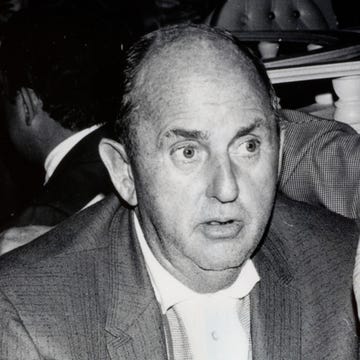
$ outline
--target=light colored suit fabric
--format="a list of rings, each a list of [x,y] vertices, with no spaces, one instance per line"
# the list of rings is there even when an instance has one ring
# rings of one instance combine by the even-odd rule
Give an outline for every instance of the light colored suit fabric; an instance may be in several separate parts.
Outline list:
[[[343,123],[319,118],[297,111],[283,110],[280,123],[285,132],[283,154],[283,164],[280,176],[280,190],[289,197],[296,200],[327,208],[346,217],[355,218],[360,218],[360,188],[359,184],[360,174],[360,136],[349,126]]]
[[[166,359],[165,335],[162,319],[135,235],[129,211],[121,207],[117,198],[112,197],[76,215],[39,239],[2,257],[0,263],[0,360],[72,359],[81,360],[105,360]],[[315,209],[304,204],[296,203],[280,196],[273,214],[272,224],[254,258],[261,280],[251,294],[251,329],[254,360],[261,359],[346,360],[357,359],[358,339],[356,335],[351,283],[357,237],[356,227],[351,221],[325,211]]]

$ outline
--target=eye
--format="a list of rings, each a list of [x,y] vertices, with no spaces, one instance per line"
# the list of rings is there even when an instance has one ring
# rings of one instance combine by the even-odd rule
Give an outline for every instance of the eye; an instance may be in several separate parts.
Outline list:
[[[178,146],[171,150],[170,154],[171,154],[175,159],[185,161],[190,161],[195,158],[198,154],[198,150],[196,146],[192,144],[188,144],[186,145],[182,145]]]
[[[186,143],[188,144],[179,144],[173,148],[170,152],[171,158],[173,162],[176,166],[180,168],[189,169],[194,167],[201,163],[204,159],[205,155],[201,148],[198,144],[192,144]]]
[[[243,140],[235,146],[233,148],[231,152],[232,153],[239,156],[245,156],[250,157],[255,155],[259,152],[260,148],[260,142],[258,139],[252,138],[245,141]]]
[[[259,144],[259,142],[257,140],[253,139],[248,141],[247,141],[244,143],[246,148],[246,151],[250,152],[248,153],[253,153],[257,151]]]
[[[186,159],[190,159],[194,157],[195,155],[195,149],[193,147],[187,146],[182,149],[183,155]]]

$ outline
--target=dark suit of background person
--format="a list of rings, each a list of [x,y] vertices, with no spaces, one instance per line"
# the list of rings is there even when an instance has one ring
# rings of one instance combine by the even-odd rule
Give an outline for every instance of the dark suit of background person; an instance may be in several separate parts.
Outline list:
[[[33,198],[26,208],[16,214],[3,228],[31,225],[44,225],[53,226],[84,207],[99,194],[107,195],[113,188],[98,154],[98,146],[102,137],[113,137],[110,125],[101,125],[113,121],[116,112],[113,103],[113,78],[119,83],[118,77],[121,66],[122,40],[126,41],[126,33],[111,32],[101,21],[90,16],[47,12],[33,12],[29,10],[18,14],[9,23],[1,49],[3,58],[1,67],[10,88],[5,95],[6,123],[10,138],[20,154],[33,162],[43,166],[49,154],[60,144],[81,131],[96,125],[101,126],[83,138],[66,153],[47,182]],[[11,104],[12,99],[17,99],[17,103]],[[112,37],[118,41],[112,43]]]
[[[130,206],[125,208],[116,196],[111,196],[65,221],[50,232],[32,243],[3,256],[0,260],[0,358],[7,359],[132,359],[166,359],[165,333],[162,315],[146,267],[134,226],[134,206],[138,212],[141,203],[137,200],[144,190],[134,180],[128,160],[120,151],[124,146],[109,140],[102,140],[101,155],[121,196]],[[358,359],[358,342],[352,296],[351,279],[358,233],[353,222],[327,211],[289,200],[278,192],[270,222],[252,257],[261,279],[250,294],[251,309],[251,334],[253,359]],[[233,206],[230,196],[246,189],[236,187],[230,171],[222,167],[208,170],[200,179],[200,192],[205,181],[207,185],[206,194],[210,204]],[[221,54],[226,45],[233,51],[233,43],[217,31],[203,36],[204,29],[180,27],[176,30],[164,30],[151,36],[161,43],[173,31],[182,33],[181,49],[186,49],[188,37],[221,44]],[[148,119],[143,126],[137,125],[137,132],[154,140],[155,121],[169,121],[173,124],[173,119],[166,114],[161,119]],[[229,126],[231,145],[238,135],[238,117],[230,115],[221,126]],[[246,82],[248,96],[240,99],[243,105],[257,103],[257,87]],[[275,192],[276,172],[276,160],[269,176],[266,172],[255,181],[265,181]],[[171,93],[166,93],[165,103],[174,110],[179,98]],[[216,96],[230,96],[230,103],[234,105],[234,91],[228,92],[226,87],[220,87]],[[201,59],[208,58],[208,47],[201,47],[197,42],[190,49],[202,50]],[[250,177],[257,158],[264,153],[255,152],[250,169],[242,168]],[[178,211],[178,219],[169,219],[175,228],[188,214]],[[239,145],[241,149],[254,136],[246,132]],[[215,62],[209,69],[218,69],[220,52],[213,50]],[[213,121],[200,121],[199,129],[205,128],[210,132]],[[256,116],[250,120],[251,128],[259,126],[266,132]],[[161,67],[165,65],[159,54],[151,63]],[[227,150],[217,133],[209,134],[221,142],[221,154]],[[168,67],[168,74],[158,71],[167,81],[175,67]],[[138,156],[159,156],[157,152],[148,154],[142,147]],[[196,126],[191,119],[181,119],[180,124]],[[232,82],[225,78],[221,84],[239,85],[238,78]],[[275,134],[275,124],[261,116]],[[215,261],[225,261],[216,254],[207,254]],[[247,157],[253,155],[254,147],[250,141]],[[243,247],[244,235],[239,235],[243,241],[236,242],[236,249]],[[269,206],[254,195],[259,207]],[[244,219],[242,231],[251,236]],[[188,90],[189,82],[185,81],[179,88]],[[178,209],[179,204],[174,202],[166,205]],[[203,67],[195,67],[196,71],[203,75]],[[168,186],[163,192],[173,193],[172,187]],[[174,192],[186,202],[184,193]],[[197,86],[199,80],[193,80],[190,86]],[[153,124],[149,131],[144,131],[149,124]],[[141,183],[144,179],[135,173]],[[217,221],[208,221],[210,227]],[[141,143],[148,150],[150,145]],[[221,68],[221,74],[229,73]],[[258,80],[263,90],[265,85]],[[180,90],[174,87],[175,95]],[[167,154],[163,163],[168,163]],[[187,131],[180,130],[180,136]],[[161,141],[167,141],[164,134]],[[214,157],[219,149],[215,147]],[[264,145],[266,153],[270,149]],[[232,259],[233,253],[226,255]]]
[[[12,177],[10,172],[5,163],[4,163],[0,157],[0,197],[1,201],[0,206],[0,223],[5,219],[7,219],[12,210],[15,205],[15,198],[16,200],[15,190]]]
[[[47,183],[43,187],[38,194],[35,195],[28,207],[15,217],[12,223],[15,226],[24,226],[33,224],[53,226],[57,224],[86,206],[98,196],[106,196],[114,190],[106,169],[99,155],[98,148],[100,141],[103,137],[113,137],[112,133],[108,126],[102,126],[84,138],[70,150],[57,167]]]

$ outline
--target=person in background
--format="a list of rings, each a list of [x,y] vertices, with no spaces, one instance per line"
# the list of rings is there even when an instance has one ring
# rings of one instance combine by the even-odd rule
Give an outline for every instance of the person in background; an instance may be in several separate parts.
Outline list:
[[[278,107],[272,87],[261,64],[228,33],[203,26],[175,26],[154,32],[142,38],[128,52],[120,112],[116,122],[116,139],[103,139],[100,144],[100,153],[119,196],[111,195],[101,202],[71,217],[39,239],[0,258],[0,357],[23,359],[204,359],[358,359],[357,322],[352,301],[352,274],[358,232],[354,222],[322,209],[290,200],[276,191],[279,159]]]
[[[5,114],[4,122],[11,141],[19,154],[35,164],[44,166],[46,175],[43,181],[43,186],[24,209],[16,214],[10,222],[4,225],[2,229],[41,225],[41,233],[47,226],[51,227],[110,193],[113,189],[105,168],[98,154],[98,144],[103,137],[113,137],[110,123],[115,117],[115,102],[121,96],[117,90],[120,80],[122,55],[127,39],[125,34],[115,34],[91,17],[81,17],[48,12],[47,13],[26,11],[15,16],[8,26],[0,52],[1,61],[0,65],[2,94],[1,98]],[[8,231],[1,235],[1,253],[20,244],[13,243],[14,235],[7,239]],[[14,234],[13,228],[10,234]]]
[[[279,188],[284,194],[293,199],[326,208],[343,216],[353,219],[360,219],[360,189],[359,185],[360,173],[360,135],[347,124],[331,120],[322,119],[294,110],[280,110],[280,123],[283,134],[283,152],[282,165],[279,178]]]

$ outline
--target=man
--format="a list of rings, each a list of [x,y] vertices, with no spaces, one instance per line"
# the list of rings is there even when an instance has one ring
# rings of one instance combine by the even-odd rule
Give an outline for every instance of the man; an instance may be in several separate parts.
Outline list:
[[[273,91],[262,67],[227,33],[205,27],[178,26],[151,33],[138,42],[128,54],[122,108],[116,127],[120,142],[104,139],[100,146],[101,155],[119,195],[128,205],[125,209],[114,195],[76,215],[33,243],[9,253],[0,259],[0,357],[4,359],[299,359],[357,359],[358,342],[351,292],[351,278],[358,232],[352,222],[329,212],[291,201],[276,192],[279,145],[276,108]]]
[[[121,66],[122,45],[116,42],[116,49],[111,41],[110,32],[92,18],[40,12],[39,14],[28,11],[16,17],[9,26],[1,50],[1,72],[3,76],[2,84],[6,126],[11,140],[20,154],[31,162],[44,166],[46,173],[43,187],[28,206],[13,219],[6,227],[13,226],[42,225],[53,226],[112,191],[112,186],[98,152],[98,144],[103,137],[113,137],[110,125],[102,125],[114,118],[113,92],[119,83],[118,78]]]

